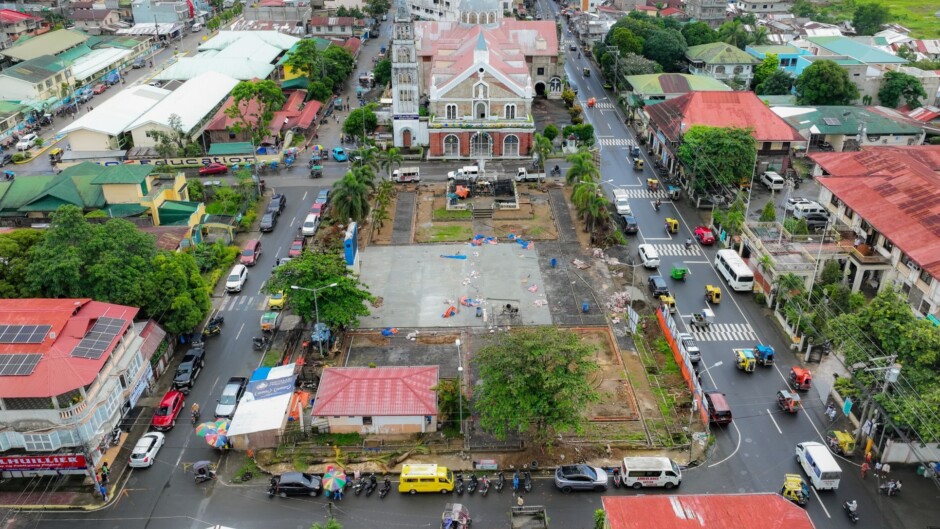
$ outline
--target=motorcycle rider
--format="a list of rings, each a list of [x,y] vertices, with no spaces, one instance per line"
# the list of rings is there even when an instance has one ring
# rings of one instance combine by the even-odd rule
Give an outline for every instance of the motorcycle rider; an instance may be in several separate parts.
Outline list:
[[[193,403],[192,407],[191,408],[191,413],[193,417],[194,417],[197,421],[200,415],[200,407],[198,403]]]
[[[661,206],[661,202],[658,198],[655,202],[654,207],[656,211],[659,211]]]
[[[687,250],[691,248],[692,246],[692,239],[688,237],[685,243],[685,247]]]
[[[846,507],[850,513],[855,514],[857,511],[857,502],[856,500],[853,500],[846,502]]]

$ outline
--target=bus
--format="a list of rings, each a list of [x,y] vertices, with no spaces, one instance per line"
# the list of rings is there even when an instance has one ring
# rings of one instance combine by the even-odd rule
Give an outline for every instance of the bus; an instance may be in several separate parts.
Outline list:
[[[752,291],[754,282],[753,273],[740,256],[733,250],[728,249],[718,250],[714,265],[718,272],[726,281],[733,291]]]

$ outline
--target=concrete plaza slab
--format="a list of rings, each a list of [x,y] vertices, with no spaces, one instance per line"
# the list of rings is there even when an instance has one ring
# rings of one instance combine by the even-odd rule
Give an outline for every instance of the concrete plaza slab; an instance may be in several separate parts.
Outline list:
[[[494,245],[473,246],[466,244],[419,245],[411,246],[372,246],[363,250],[361,256],[361,278],[373,295],[383,298],[382,306],[371,309],[372,314],[361,321],[361,328],[404,327],[409,328],[487,326],[495,324],[498,318],[499,325],[548,325],[553,322],[545,297],[537,250],[525,250],[518,244],[507,241]],[[459,305],[463,296],[482,301],[485,317],[476,317],[476,308]],[[520,310],[513,318],[502,313],[507,303]],[[447,318],[441,317],[450,306],[457,307],[457,314]],[[529,291],[535,285],[536,292]]]

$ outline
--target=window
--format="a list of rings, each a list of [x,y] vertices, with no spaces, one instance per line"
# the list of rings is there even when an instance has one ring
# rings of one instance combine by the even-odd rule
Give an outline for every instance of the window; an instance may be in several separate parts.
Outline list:
[[[504,108],[504,119],[516,119],[516,104],[507,104]]]
[[[52,432],[48,434],[23,434],[25,449],[32,451],[50,451],[58,449],[60,445],[58,438],[57,432]]]
[[[492,156],[493,146],[493,140],[489,133],[475,133],[471,138],[471,145],[470,156],[471,158],[484,157],[488,157]]]
[[[236,134],[235,133],[230,131],[228,134],[229,138],[230,139],[234,139],[236,138]]]
[[[893,243],[888,239],[884,236],[882,239],[882,245],[889,253],[893,251],[894,247]]]
[[[721,75],[725,73],[725,67],[721,65],[717,66],[716,66],[714,70],[715,74]]]
[[[460,147],[459,138],[455,135],[447,135],[444,140],[444,157],[459,157]]]
[[[503,152],[503,156],[510,156],[514,157],[519,156],[519,140],[517,136],[513,135],[509,135],[504,138]]]
[[[370,427],[373,423],[373,418],[370,416],[364,416],[362,419],[362,424],[365,425],[370,425]]]
[[[453,120],[457,119],[457,104],[447,104],[446,107],[446,119]]]
[[[412,100],[412,94],[411,90],[405,89],[399,91],[399,101],[404,102],[411,102]]]
[[[538,67],[537,70],[537,74],[538,76],[542,76],[545,75],[545,68],[543,67]]]
[[[480,119],[485,119],[487,116],[487,104],[483,102],[478,102],[475,106],[475,115]]]
[[[922,269],[919,275],[919,279],[927,285],[929,286],[931,283],[932,277],[928,271],[924,269]]]

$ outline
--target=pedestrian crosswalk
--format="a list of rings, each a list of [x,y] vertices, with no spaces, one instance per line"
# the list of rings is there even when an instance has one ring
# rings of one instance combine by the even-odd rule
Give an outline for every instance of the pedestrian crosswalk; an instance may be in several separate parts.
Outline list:
[[[635,187],[620,187],[618,188],[626,192],[628,198],[647,199],[654,200],[658,198],[662,200],[667,198],[667,194],[665,190],[650,191],[644,186],[639,186]]]
[[[631,147],[636,145],[635,139],[627,138],[602,137],[597,140],[597,143],[603,146],[618,146]]]
[[[596,102],[593,108],[595,109],[602,110],[612,110],[615,108],[613,104],[609,102],[603,101],[599,101],[601,102]]]
[[[690,332],[697,341],[703,342],[707,341],[714,342],[724,341],[733,342],[755,342],[759,341],[756,333],[747,323],[712,323],[707,330],[700,330],[696,328],[690,328]]]
[[[661,256],[674,256],[689,257],[702,255],[701,249],[697,245],[693,245],[687,250],[684,243],[676,243],[674,244],[666,243],[664,244],[653,244],[653,246]]]
[[[243,292],[242,294],[234,295],[223,294],[218,310],[220,312],[233,312],[256,311],[263,311],[267,309],[268,296],[263,294],[249,295]]]

